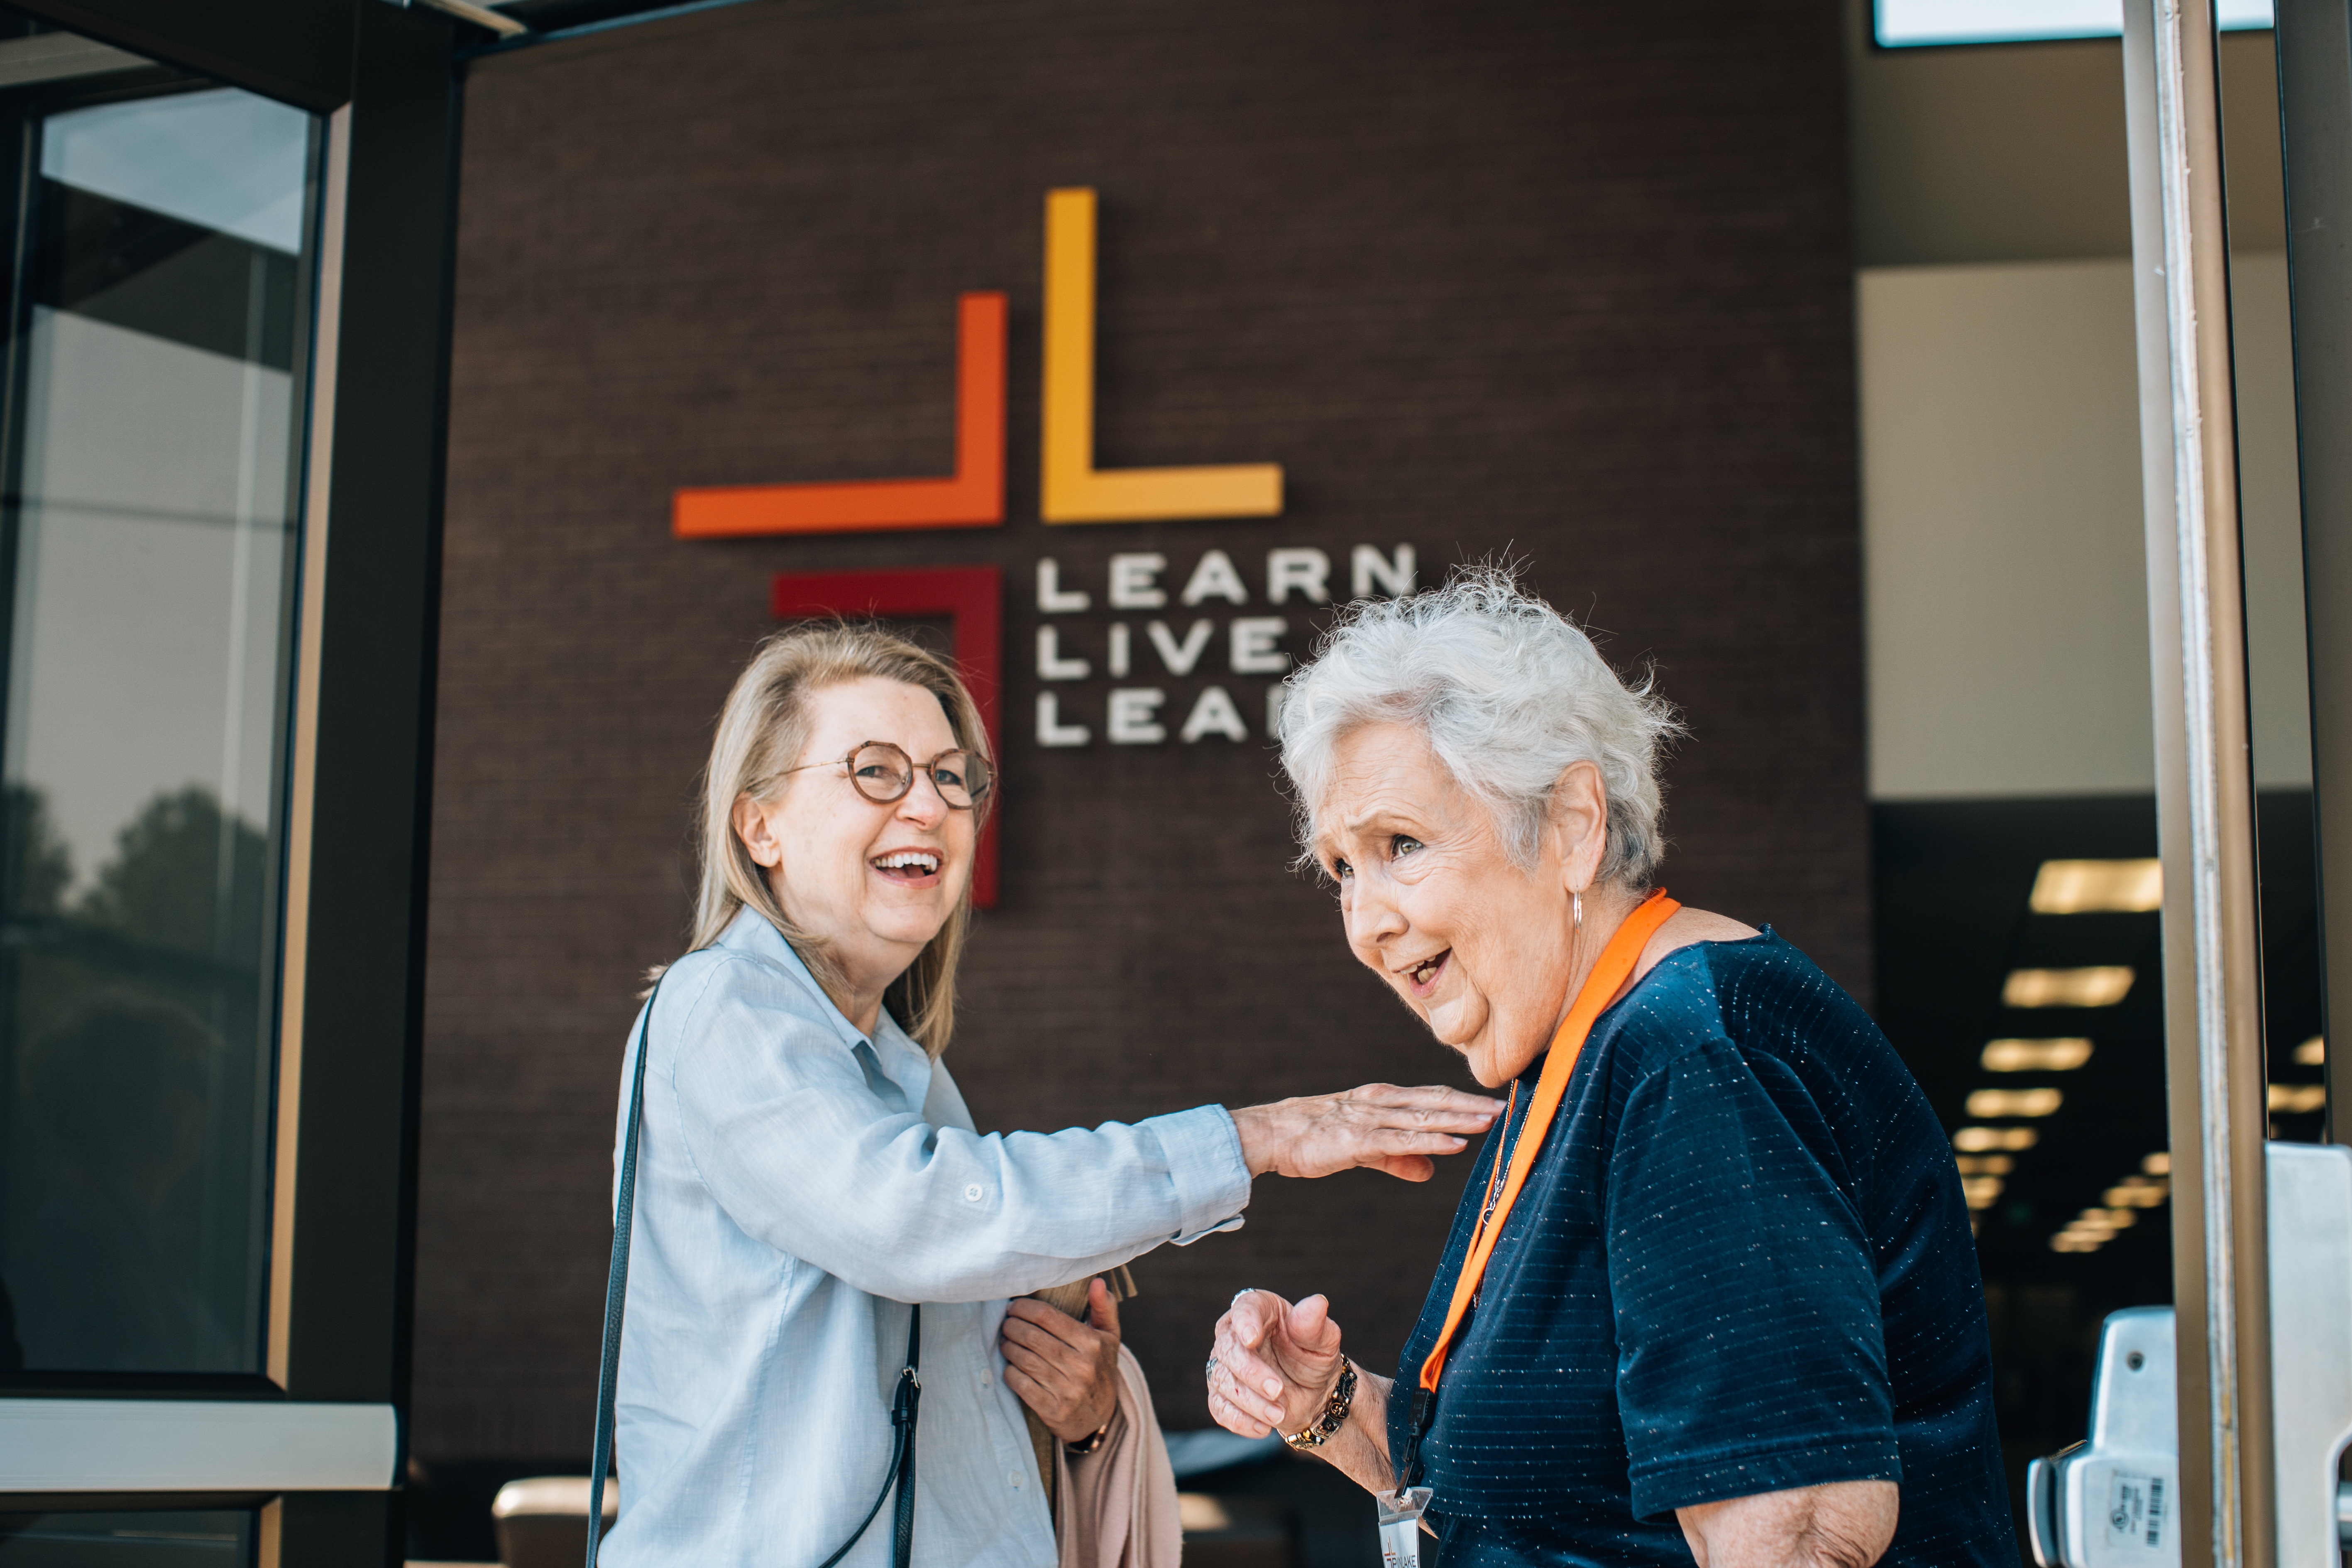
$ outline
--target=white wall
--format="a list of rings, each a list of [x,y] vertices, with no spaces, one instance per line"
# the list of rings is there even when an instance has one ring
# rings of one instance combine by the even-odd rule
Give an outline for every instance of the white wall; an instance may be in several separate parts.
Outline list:
[[[1880,799],[2042,795],[2154,789],[2129,262],[2115,259],[1863,269],[1858,289],[1872,791]],[[2257,783],[2307,785],[2310,764],[2284,257],[2259,252],[2236,258],[2238,368]]]

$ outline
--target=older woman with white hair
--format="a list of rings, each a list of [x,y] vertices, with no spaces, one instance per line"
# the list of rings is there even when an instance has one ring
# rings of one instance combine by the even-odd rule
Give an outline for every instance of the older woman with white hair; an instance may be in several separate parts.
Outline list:
[[[1798,950],[1774,933],[1676,904],[1651,884],[1663,852],[1658,756],[1678,722],[1648,685],[1621,682],[1580,630],[1493,570],[1465,574],[1442,591],[1353,608],[1290,684],[1280,732],[1307,854],[1335,883],[1349,947],[1509,1108],[1488,1137],[1393,1384],[1350,1361],[1330,1302],[1244,1290],[1218,1324],[1209,1374],[1212,1412],[1236,1433],[1279,1431],[1383,1497],[1384,1521],[1423,1517],[1449,1568],[1475,1564],[1699,1563],[1705,1568],[2015,1563],[1994,1418],[1989,1338],[1968,1210],[1949,1146],[1922,1092],[1868,1016]]]
[[[970,920],[970,872],[995,776],[976,705],[950,665],[887,630],[831,624],[785,631],[763,643],[726,699],[703,784],[701,887],[692,952],[667,968],[633,1031],[615,1142],[616,1233],[598,1460],[616,1416],[621,1508],[602,1560],[621,1565],[927,1564],[1096,1567],[1096,1542],[1123,1535],[1118,1518],[1071,1530],[1071,1494],[1116,1499],[1141,1472],[1126,1440],[1155,1446],[1147,1401],[1119,1352],[1116,1309],[1097,1276],[1151,1248],[1235,1226],[1259,1173],[1318,1176],[1363,1165],[1416,1181],[1491,1123],[1499,1103],[1454,1089],[1382,1087],[1228,1110],[1215,1105],[1087,1130],[980,1134],[942,1058],[955,1019],[955,977]],[[1172,1563],[1177,1542],[1171,1483],[1165,1510],[1129,1562]],[[1085,1316],[1024,1296],[1074,1282]],[[1125,1483],[1088,1475],[1125,1449]],[[1066,1479],[1057,1514],[1046,1488]]]

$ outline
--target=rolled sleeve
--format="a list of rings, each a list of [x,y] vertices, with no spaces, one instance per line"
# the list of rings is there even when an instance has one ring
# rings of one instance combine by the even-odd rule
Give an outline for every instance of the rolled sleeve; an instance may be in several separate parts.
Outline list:
[[[1209,1106],[1150,1119],[1139,1125],[1157,1138],[1173,1188],[1181,1223],[1170,1240],[1186,1246],[1206,1235],[1240,1228],[1251,1189],[1251,1177],[1243,1155],[1237,1127],[1223,1106]]]

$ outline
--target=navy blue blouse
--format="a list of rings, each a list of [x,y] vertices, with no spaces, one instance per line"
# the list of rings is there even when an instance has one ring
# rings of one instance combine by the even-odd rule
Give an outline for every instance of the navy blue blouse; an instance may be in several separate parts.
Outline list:
[[[1965,1201],[1946,1137],[1922,1092],[1872,1020],[1803,954],[1769,931],[1746,942],[1700,943],[1671,953],[1596,1022],[1531,1175],[1496,1245],[1475,1308],[1457,1336],[1419,1453],[1445,1565],[1691,1563],[1674,1510],[1687,1505],[1843,1480],[1881,1479],[1900,1483],[1900,1521],[1886,1564],[2016,1563],[1995,1421],[1985,1306]],[[1518,1083],[1517,1116],[1488,1134],[1419,1323],[1404,1349],[1391,1409],[1391,1454],[1402,1457],[1417,1373],[1442,1325],[1495,1161],[1518,1133],[1543,1064],[1539,1057]]]

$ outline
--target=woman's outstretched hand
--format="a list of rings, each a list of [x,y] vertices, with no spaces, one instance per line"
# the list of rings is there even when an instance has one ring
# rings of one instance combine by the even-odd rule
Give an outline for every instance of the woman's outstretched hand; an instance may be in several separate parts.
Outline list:
[[[1436,1085],[1410,1089],[1374,1083],[1341,1094],[1297,1098],[1232,1110],[1251,1175],[1271,1173],[1296,1177],[1320,1177],[1360,1166],[1379,1169],[1408,1181],[1427,1181],[1433,1173],[1433,1156],[1457,1152],[1466,1147],[1466,1136],[1485,1132],[1504,1108],[1501,1101]]]
[[[1243,1436],[1262,1437],[1269,1428],[1291,1435],[1308,1424],[1322,1410],[1341,1373],[1341,1330],[1329,1319],[1328,1300],[1318,1293],[1294,1305],[1270,1290],[1248,1290],[1238,1296],[1216,1325],[1213,1362],[1207,1381],[1210,1410],[1221,1426]]]

